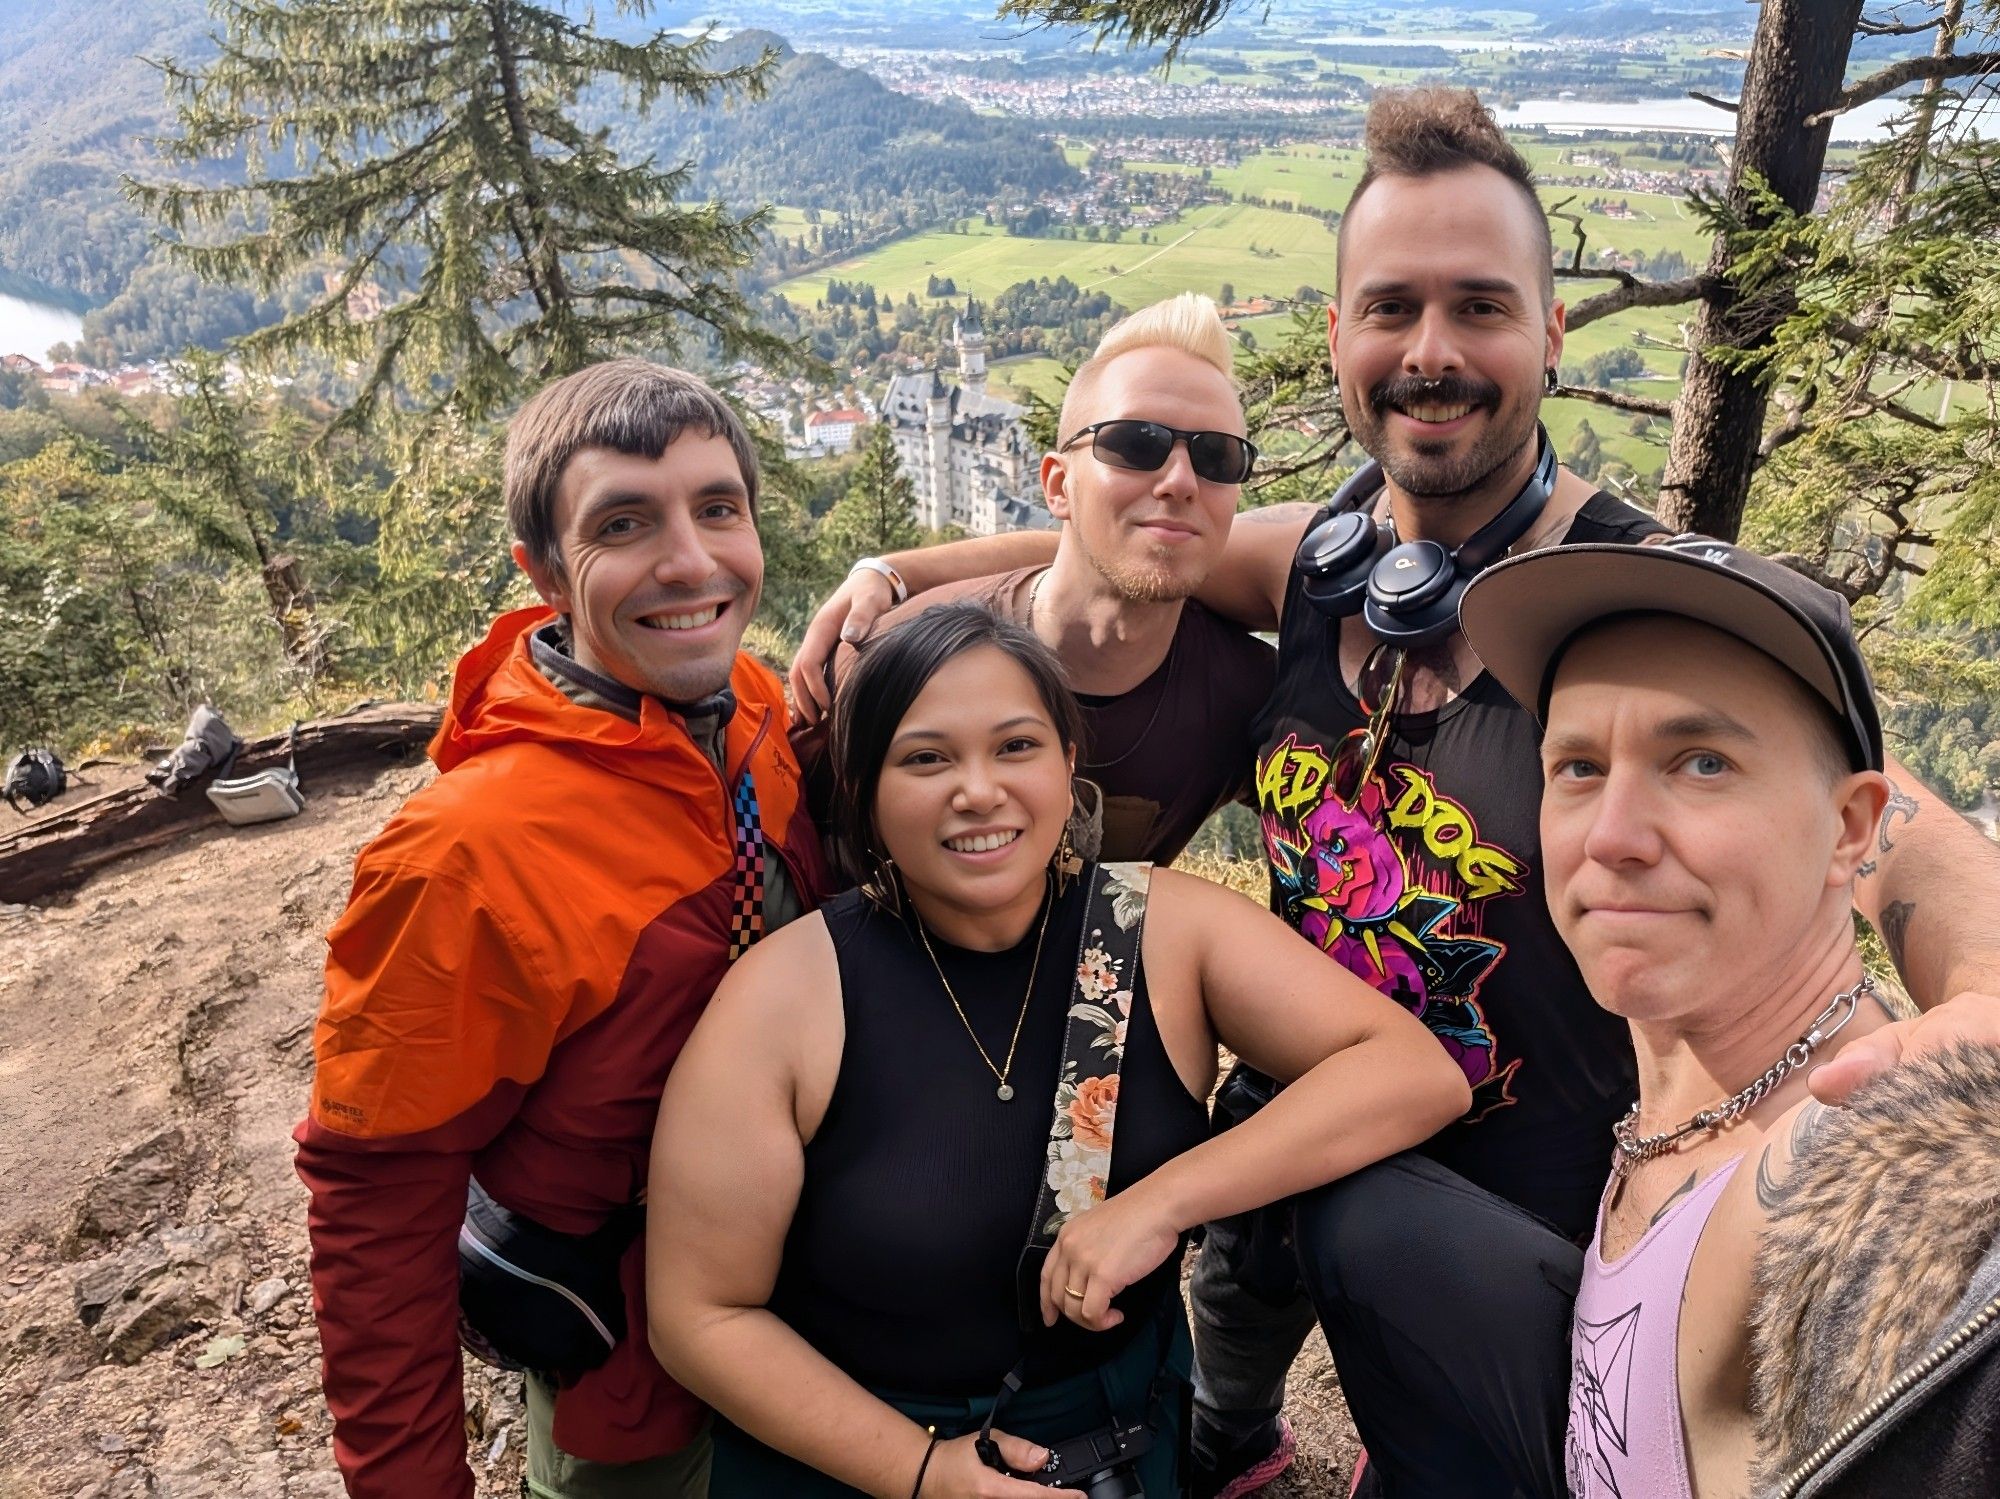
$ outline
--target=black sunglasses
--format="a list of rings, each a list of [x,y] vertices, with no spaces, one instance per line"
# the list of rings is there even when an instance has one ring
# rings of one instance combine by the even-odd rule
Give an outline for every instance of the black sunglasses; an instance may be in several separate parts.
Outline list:
[[[1157,471],[1168,462],[1176,441],[1186,441],[1191,469],[1202,479],[1223,484],[1242,484],[1251,476],[1258,449],[1244,437],[1217,431],[1188,431],[1143,419],[1114,419],[1086,425],[1060,446],[1059,451],[1066,451],[1087,436],[1092,438],[1092,455],[1111,466],[1141,472]]]

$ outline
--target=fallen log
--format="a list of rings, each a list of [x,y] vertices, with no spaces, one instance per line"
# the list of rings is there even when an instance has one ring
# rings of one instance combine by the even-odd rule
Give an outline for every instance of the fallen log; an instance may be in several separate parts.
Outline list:
[[[209,825],[227,826],[198,785],[190,787],[177,799],[163,796],[147,783],[103,793],[0,834],[0,903],[22,904],[47,898],[75,887],[104,866]],[[442,710],[415,704],[372,705],[340,717],[301,723],[297,731],[297,769],[309,802],[315,782],[413,759],[436,730]],[[247,740],[229,774],[241,776],[285,764],[290,736],[283,732]]]

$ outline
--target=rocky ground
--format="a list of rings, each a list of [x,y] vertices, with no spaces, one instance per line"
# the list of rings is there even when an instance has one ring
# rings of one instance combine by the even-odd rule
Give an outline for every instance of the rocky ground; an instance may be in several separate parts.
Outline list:
[[[418,764],[369,779],[308,785],[308,810],[296,820],[235,831],[218,825],[109,869],[59,905],[0,908],[0,1350],[0,1496],[241,1496],[245,1499],[334,1499],[338,1494],[306,1279],[303,1192],[291,1168],[290,1130],[304,1108],[325,930],[344,903],[354,854],[430,772]],[[1317,1336],[1294,1372],[1290,1412],[1299,1432],[1300,1462],[1271,1496],[1343,1496],[1354,1440]],[[481,1496],[518,1494],[522,1419],[516,1381],[467,1362],[468,1427]],[[97,772],[95,791],[117,783],[118,772]]]

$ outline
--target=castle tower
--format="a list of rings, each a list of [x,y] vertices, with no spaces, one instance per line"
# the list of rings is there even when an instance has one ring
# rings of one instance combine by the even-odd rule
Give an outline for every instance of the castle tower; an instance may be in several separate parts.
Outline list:
[[[927,404],[926,430],[929,477],[926,512],[921,518],[926,528],[939,529],[952,522],[953,496],[953,474],[951,444],[953,391],[943,383],[941,372],[933,369]]]
[[[967,391],[983,397],[986,377],[986,339],[975,302],[969,296],[964,311],[954,321],[954,339],[958,353],[961,382]]]

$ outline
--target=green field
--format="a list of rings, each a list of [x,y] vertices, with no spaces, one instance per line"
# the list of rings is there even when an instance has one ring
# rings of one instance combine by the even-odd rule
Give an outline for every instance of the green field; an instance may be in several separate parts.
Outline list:
[[[1019,237],[977,225],[970,234],[929,231],[778,287],[792,301],[810,304],[823,297],[828,279],[867,283],[899,300],[908,292],[923,297],[930,276],[950,277],[959,295],[989,298],[1021,280],[1066,276],[1085,289],[1106,289],[1121,304],[1132,309],[1191,288],[1214,294],[1227,281],[1240,296],[1289,295],[1300,285],[1324,284],[1333,266],[1334,236],[1319,220],[1283,211],[1238,205],[1206,205],[1151,231],[1153,244],[1140,244],[1131,236],[1114,243]]]
[[[1314,209],[1338,211],[1345,205],[1361,170],[1360,153],[1326,146],[1301,145],[1249,155],[1238,166],[1218,169],[1211,175],[1214,184],[1232,193],[1259,197],[1271,202],[1299,205]]]
[[[1067,383],[1066,369],[1058,360],[1045,357],[1023,357],[995,362],[990,368],[990,385],[997,394],[1007,395],[1024,403],[1033,394],[1052,401],[1059,396]]]
[[[772,238],[796,240],[805,238],[810,227],[805,209],[780,205],[771,205],[766,231]]]

